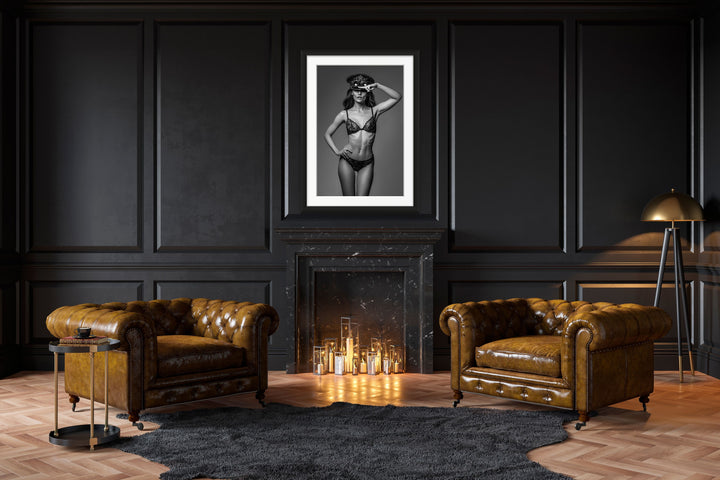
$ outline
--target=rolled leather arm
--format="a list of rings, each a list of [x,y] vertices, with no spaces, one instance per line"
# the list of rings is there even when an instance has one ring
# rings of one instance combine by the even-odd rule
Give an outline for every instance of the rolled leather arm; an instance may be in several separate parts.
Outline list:
[[[587,328],[592,334],[588,347],[592,351],[656,340],[667,334],[671,327],[672,319],[664,310],[656,307],[628,304],[617,305],[607,304],[601,308],[587,311],[580,310],[569,316],[565,324],[563,333],[565,346],[569,346],[568,342],[573,343],[579,329]]]
[[[236,311],[235,318],[240,328],[235,333],[232,338],[233,343],[242,346],[246,346],[251,342],[255,342],[250,333],[255,330],[263,335],[266,339],[276,331],[279,325],[279,317],[277,311],[269,305],[256,303],[243,306]]]
[[[153,328],[150,320],[136,312],[129,312],[124,310],[125,304],[117,304],[111,303],[102,305],[86,303],[73,306],[60,307],[49,314],[46,319],[46,325],[50,333],[57,338],[75,335],[78,327],[90,327],[92,334],[110,337],[121,341],[120,348],[128,348],[127,334],[131,331],[139,331],[145,339],[154,338]]]

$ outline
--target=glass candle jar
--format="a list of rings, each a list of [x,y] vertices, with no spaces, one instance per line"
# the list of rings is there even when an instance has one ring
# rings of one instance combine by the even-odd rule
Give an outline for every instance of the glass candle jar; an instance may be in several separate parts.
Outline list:
[[[341,351],[336,351],[334,357],[334,375],[344,375],[345,371],[345,355]]]

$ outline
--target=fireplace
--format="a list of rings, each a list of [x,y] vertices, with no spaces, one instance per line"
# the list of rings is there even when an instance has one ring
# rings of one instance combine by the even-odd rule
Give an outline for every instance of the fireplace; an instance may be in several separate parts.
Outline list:
[[[359,229],[335,231],[285,228],[276,231],[287,244],[289,317],[295,326],[288,366],[288,373],[303,373],[313,371],[313,349],[329,338],[340,340],[341,318],[350,318],[358,327],[360,345],[370,347],[371,339],[383,339],[389,351],[390,345],[402,351],[403,371],[414,373],[432,373],[433,324],[432,313],[433,246],[440,237],[440,230]]]

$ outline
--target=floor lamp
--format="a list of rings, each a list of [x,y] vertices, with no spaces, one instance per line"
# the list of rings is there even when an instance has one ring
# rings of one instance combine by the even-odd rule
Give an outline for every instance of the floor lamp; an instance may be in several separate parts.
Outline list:
[[[659,303],[666,260],[671,236],[673,240],[675,292],[676,300],[676,314],[678,355],[680,382],[683,382],[682,353],[682,339],[680,323],[683,323],[687,340],[691,374],[694,375],[694,370],[690,337],[688,325],[689,319],[689,310],[686,294],[681,242],[679,236],[679,228],[675,226],[675,222],[696,221],[704,221],[703,209],[698,202],[690,196],[672,189],[670,193],[660,195],[652,199],[643,210],[641,217],[641,221],[658,221],[671,222],[671,227],[665,229],[654,304],[657,308]]]

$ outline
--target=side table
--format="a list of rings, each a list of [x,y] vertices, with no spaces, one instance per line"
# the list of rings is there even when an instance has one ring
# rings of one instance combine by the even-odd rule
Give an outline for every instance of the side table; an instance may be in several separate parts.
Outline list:
[[[94,450],[95,445],[104,444],[117,439],[120,435],[120,428],[108,424],[108,355],[105,355],[105,424],[95,425],[94,416],[95,390],[94,385],[94,357],[96,352],[106,352],[119,348],[120,340],[110,339],[109,343],[101,344],[61,344],[57,341],[49,342],[49,350],[54,353],[54,369],[55,415],[54,430],[49,433],[49,443],[65,446],[78,446],[89,445],[91,450]],[[91,363],[91,373],[90,424],[76,425],[58,429],[58,353],[86,353],[90,355]]]

